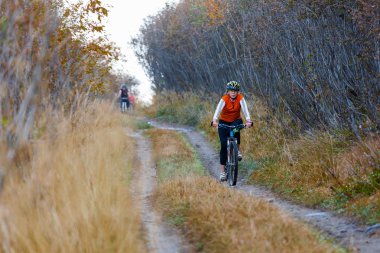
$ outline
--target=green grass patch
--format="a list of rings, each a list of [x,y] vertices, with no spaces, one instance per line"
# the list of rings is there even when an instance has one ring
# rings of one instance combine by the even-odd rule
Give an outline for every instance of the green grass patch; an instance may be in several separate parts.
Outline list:
[[[136,120],[134,123],[136,129],[142,130],[149,129],[153,128],[153,126],[147,122],[143,120]]]
[[[158,161],[157,166],[158,172],[158,176],[160,181],[169,180],[172,178],[193,175],[204,175],[204,168],[199,160],[195,160],[187,159],[181,155],[177,155],[172,157],[166,158]]]
[[[158,177],[160,182],[172,179],[172,178],[199,175],[205,175],[206,173],[204,168],[196,152],[187,140],[182,133],[166,130],[152,129],[147,131],[147,135],[152,139],[154,152],[155,161],[157,166]]]
[[[153,128],[147,121],[141,118],[139,118],[134,115],[125,114],[121,114],[121,119],[123,127],[124,127],[137,130],[144,130]]]

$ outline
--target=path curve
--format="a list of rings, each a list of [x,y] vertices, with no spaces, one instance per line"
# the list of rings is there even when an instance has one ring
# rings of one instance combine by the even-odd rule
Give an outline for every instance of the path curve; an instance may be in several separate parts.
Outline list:
[[[147,242],[148,249],[150,253],[189,253],[194,252],[191,245],[186,242],[186,241],[175,228],[166,223],[159,214],[154,209],[151,202],[151,197],[157,184],[157,179],[156,170],[152,158],[152,150],[150,141],[142,135],[142,131],[133,133],[132,137],[136,140],[139,165],[140,169],[135,171],[132,175],[134,179],[133,184],[135,187],[133,191],[134,195],[137,199],[138,207],[139,207],[143,224],[143,229],[145,233]]]
[[[357,224],[346,218],[335,215],[333,213],[316,209],[312,209],[297,205],[284,200],[276,196],[270,191],[258,186],[244,184],[244,181],[240,180],[235,188],[247,194],[264,199],[279,208],[284,212],[292,216],[309,224],[320,231],[335,239],[343,246],[351,249],[355,252],[366,253],[380,253],[380,237],[378,233],[374,235],[367,233],[370,229],[365,226]],[[219,174],[219,155],[214,149],[204,136],[191,127],[184,126],[160,122],[150,119],[148,123],[157,128],[176,130],[184,133],[197,152],[200,158],[202,163],[212,177],[218,178]]]

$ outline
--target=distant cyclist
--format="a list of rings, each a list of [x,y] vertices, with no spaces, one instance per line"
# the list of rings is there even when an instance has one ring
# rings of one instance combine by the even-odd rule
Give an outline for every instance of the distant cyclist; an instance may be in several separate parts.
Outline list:
[[[227,91],[225,95],[223,95],[216,108],[213,118],[213,126],[218,127],[218,120],[219,118],[219,123],[232,126],[237,125],[243,124],[243,122],[240,113],[242,111],[246,120],[246,124],[247,128],[252,127],[252,123],[248,109],[247,104],[242,94],[240,94],[240,84],[235,81],[231,81],[226,84],[226,89]],[[229,129],[223,128],[218,128],[218,130],[221,145],[220,152],[220,180],[225,182],[226,178],[225,166],[227,159],[227,139],[229,135]],[[238,131],[235,135],[237,139],[238,145],[240,148],[240,134]],[[239,148],[238,155],[239,162],[242,159],[242,155]]]
[[[124,109],[124,108],[127,109],[129,108],[129,102],[128,89],[126,85],[127,84],[123,84],[120,89],[119,91],[120,105],[122,113]],[[125,107],[123,107],[124,104]]]

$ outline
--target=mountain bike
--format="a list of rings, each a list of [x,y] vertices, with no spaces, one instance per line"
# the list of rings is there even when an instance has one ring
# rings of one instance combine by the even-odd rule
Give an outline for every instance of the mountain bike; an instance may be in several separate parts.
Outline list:
[[[237,140],[234,136],[235,133],[246,127],[244,124],[241,124],[233,126],[223,124],[219,123],[217,128],[226,128],[230,130],[229,135],[227,139],[227,161],[225,166],[225,170],[227,174],[227,181],[230,186],[235,186],[237,181],[238,173],[238,147]]]

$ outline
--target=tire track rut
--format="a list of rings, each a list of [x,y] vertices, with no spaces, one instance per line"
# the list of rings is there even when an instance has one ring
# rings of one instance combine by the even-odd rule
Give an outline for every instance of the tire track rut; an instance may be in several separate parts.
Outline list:
[[[151,197],[157,185],[157,179],[156,170],[152,158],[152,150],[150,141],[140,132],[136,132],[131,136],[136,140],[137,146],[138,159],[140,164],[140,169],[134,171],[133,175],[134,195],[136,198],[141,215],[144,233],[147,243],[148,251],[151,253],[190,253],[195,251],[192,248],[175,228],[164,221],[159,213],[155,211],[152,205]]]

